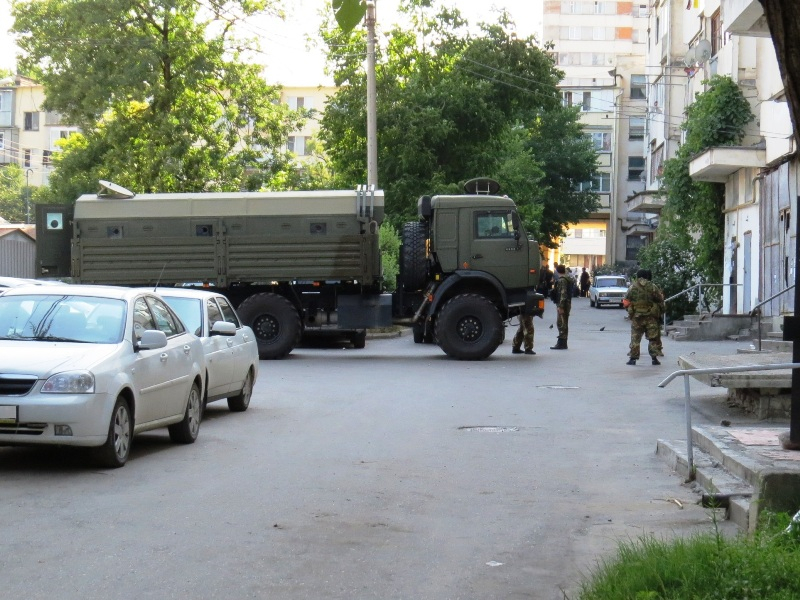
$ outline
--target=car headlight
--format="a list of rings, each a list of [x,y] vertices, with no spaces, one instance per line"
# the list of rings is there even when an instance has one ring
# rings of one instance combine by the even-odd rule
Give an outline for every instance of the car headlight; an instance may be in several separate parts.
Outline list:
[[[44,384],[41,391],[44,393],[64,393],[69,394],[90,393],[94,393],[95,389],[95,379],[93,373],[86,371],[73,371],[55,374],[49,378]]]
[[[604,292],[600,292],[599,295],[601,297],[605,297],[607,294]]]

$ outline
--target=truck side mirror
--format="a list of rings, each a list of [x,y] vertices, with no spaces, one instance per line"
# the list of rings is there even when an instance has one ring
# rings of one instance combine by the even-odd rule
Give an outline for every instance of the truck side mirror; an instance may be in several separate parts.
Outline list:
[[[514,232],[514,239],[519,241],[521,235],[520,233],[521,225],[519,216],[517,212],[512,212],[511,217],[512,215],[512,225]]]

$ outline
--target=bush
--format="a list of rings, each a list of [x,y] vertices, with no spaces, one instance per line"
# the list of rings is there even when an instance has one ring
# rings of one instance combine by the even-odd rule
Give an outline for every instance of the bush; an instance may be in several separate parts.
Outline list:
[[[383,286],[384,291],[393,292],[396,288],[396,281],[399,270],[399,257],[401,241],[400,237],[396,230],[388,223],[382,223],[379,230],[381,257],[384,281]]]

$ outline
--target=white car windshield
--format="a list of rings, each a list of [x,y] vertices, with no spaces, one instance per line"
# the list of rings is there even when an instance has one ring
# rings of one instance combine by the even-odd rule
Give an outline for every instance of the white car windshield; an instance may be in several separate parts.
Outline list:
[[[54,295],[8,295],[0,296],[0,340],[27,340],[60,341],[88,343],[120,343],[123,334],[126,311],[126,304],[123,300],[88,296]]]
[[[624,278],[606,278],[602,279],[597,279],[596,287],[600,288],[605,287],[627,287]]]

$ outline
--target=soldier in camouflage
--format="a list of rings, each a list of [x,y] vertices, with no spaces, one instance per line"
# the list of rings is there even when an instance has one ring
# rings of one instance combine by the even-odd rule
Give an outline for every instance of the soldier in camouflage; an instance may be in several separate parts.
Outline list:
[[[665,312],[665,305],[663,293],[659,287],[650,280],[652,276],[650,270],[640,269],[637,273],[637,279],[630,287],[623,301],[623,305],[627,310],[630,317],[631,327],[631,336],[628,365],[635,365],[640,355],[640,345],[643,334],[648,341],[648,352],[652,360],[652,365],[660,365],[658,357],[663,355],[661,336],[661,319]]]
[[[514,336],[512,343],[512,354],[518,354],[523,353],[521,347],[524,342],[524,354],[531,355],[537,354],[533,349],[534,339],[534,331],[533,316],[524,312],[519,316],[520,322],[519,326]]]
[[[575,280],[571,275],[566,273],[566,267],[563,265],[557,265],[556,269],[559,276],[555,286],[555,299],[558,314],[557,319],[558,337],[557,344],[550,349],[564,350],[568,349],[567,343],[568,333],[568,324],[571,307],[571,302],[575,285]]]

